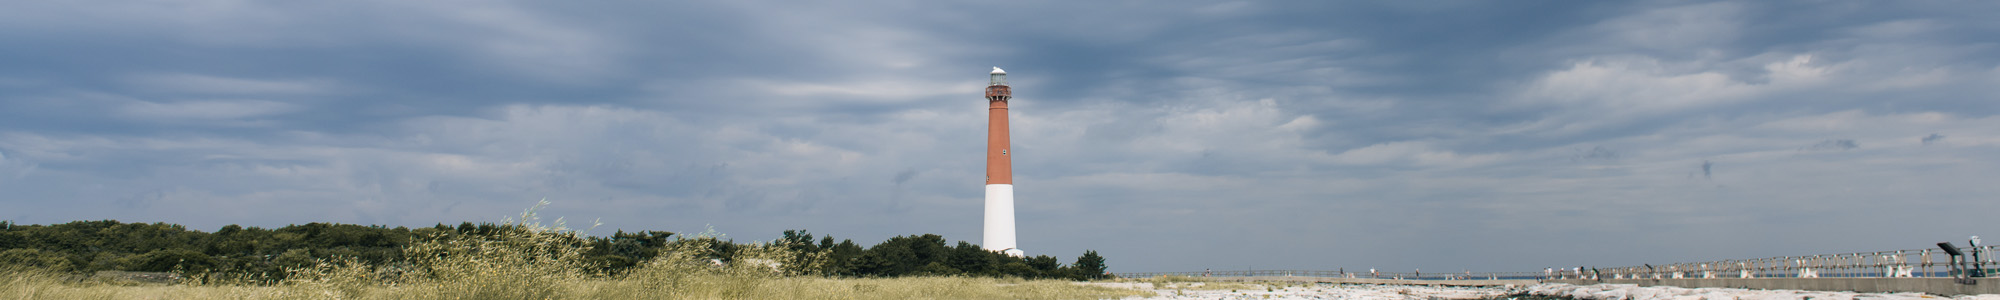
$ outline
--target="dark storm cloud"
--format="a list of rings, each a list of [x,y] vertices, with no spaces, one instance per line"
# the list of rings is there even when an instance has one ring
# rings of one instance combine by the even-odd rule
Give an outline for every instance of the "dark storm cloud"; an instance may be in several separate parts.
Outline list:
[[[1983,38],[2000,29],[1986,3],[1570,2],[1344,3],[1174,2],[746,2],[708,3],[377,1],[305,3],[194,1],[177,5],[51,2],[10,5],[0,17],[0,152],[0,211],[29,211],[13,221],[43,223],[96,219],[181,222],[204,229],[231,223],[262,226],[331,221],[415,226],[496,219],[547,197],[551,215],[605,219],[608,229],[697,230],[705,225],[752,239],[799,227],[863,241],[927,232],[977,242],[985,105],[977,96],[988,66],[1006,67],[1016,88],[1013,134],[1023,249],[1066,257],[1094,248],[1113,258],[1116,271],[1168,271],[1255,266],[1525,270],[1548,266],[1902,249],[1904,227],[1821,222],[1854,212],[1795,207],[1867,207],[1871,199],[1923,195],[1928,203],[1979,208],[1994,157],[2000,59]],[[1892,207],[1869,217],[1942,217],[1934,210]],[[1605,253],[1564,246],[1582,241],[1627,245],[1633,252]],[[1657,180],[1685,175],[1699,159],[1703,183]],[[1714,177],[1714,161],[1728,162],[1731,176]],[[1776,224],[1793,212],[1823,216]],[[1240,249],[1311,249],[1246,255]]]

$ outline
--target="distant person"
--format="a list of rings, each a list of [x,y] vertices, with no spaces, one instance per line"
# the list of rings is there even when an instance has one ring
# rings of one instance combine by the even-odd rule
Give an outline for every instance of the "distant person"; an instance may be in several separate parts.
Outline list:
[[[1379,276],[1376,269],[1372,268],[1370,270],[1369,268],[1370,278],[1378,278]]]
[[[1212,275],[1212,271],[1209,269],[1205,269],[1203,275],[1201,276],[1206,277],[1211,277]]]
[[[1896,277],[1896,263],[1899,263],[1890,255],[1884,255],[1876,261],[1884,262],[1882,271],[1883,277]]]

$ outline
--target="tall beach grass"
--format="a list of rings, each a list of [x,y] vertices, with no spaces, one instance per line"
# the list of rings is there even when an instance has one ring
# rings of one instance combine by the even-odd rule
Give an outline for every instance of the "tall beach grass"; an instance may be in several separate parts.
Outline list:
[[[518,220],[504,222],[507,229],[496,235],[438,235],[413,242],[403,250],[407,261],[386,265],[371,265],[352,258],[325,259],[308,266],[289,270],[285,280],[271,284],[247,280],[212,280],[197,274],[177,284],[136,284],[83,280],[77,275],[31,268],[0,268],[0,299],[1100,299],[1151,294],[1135,290],[1082,285],[1067,281],[969,277],[839,278],[812,275],[824,253],[795,253],[780,245],[754,244],[747,247],[715,247],[724,242],[718,235],[700,234],[670,242],[660,256],[619,274],[595,273],[583,255],[588,249],[577,231],[565,228],[559,219],[553,226],[540,224],[534,213],[547,201],[525,211]]]

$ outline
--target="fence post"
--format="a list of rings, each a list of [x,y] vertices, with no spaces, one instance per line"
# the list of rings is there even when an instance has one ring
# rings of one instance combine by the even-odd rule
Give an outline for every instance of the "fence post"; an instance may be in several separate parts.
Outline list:
[[[1932,261],[1930,249],[1923,249],[1920,255],[1921,255],[1920,269],[1923,274],[1913,277],[1930,277]]]
[[[1880,266],[1886,266],[1889,262],[1881,260],[1888,256],[1878,253],[1870,258],[1875,260],[1872,265],[1875,265],[1870,269],[1879,270],[1885,270],[1887,269]],[[1880,277],[1889,277],[1888,275],[1884,275]]]
[[[1759,260],[1758,277],[1761,278],[1770,277],[1770,270],[1775,268],[1776,258],[1765,258]]]

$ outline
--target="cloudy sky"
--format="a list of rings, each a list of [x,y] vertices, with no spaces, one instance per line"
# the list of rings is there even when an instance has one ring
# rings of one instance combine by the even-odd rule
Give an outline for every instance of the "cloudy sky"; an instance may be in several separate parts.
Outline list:
[[[604,223],[593,234],[622,230],[700,231],[709,226],[739,240],[767,240],[786,229],[805,229],[871,245],[891,236],[930,233],[978,243],[983,194],[984,82],[992,65],[1010,70],[1020,247],[1069,260],[1097,249],[1117,272],[1260,269],[1537,271],[1550,266],[1599,266],[1921,248],[1984,233],[2000,239],[2000,43],[2000,4],[1985,2],[1536,2],[1354,3],[987,1],[774,2],[188,1],[23,1],[0,5],[0,220],[31,224],[107,219],[179,223],[207,232],[228,224],[274,227],[311,221],[409,226],[499,221],[546,197],[546,216]]]

